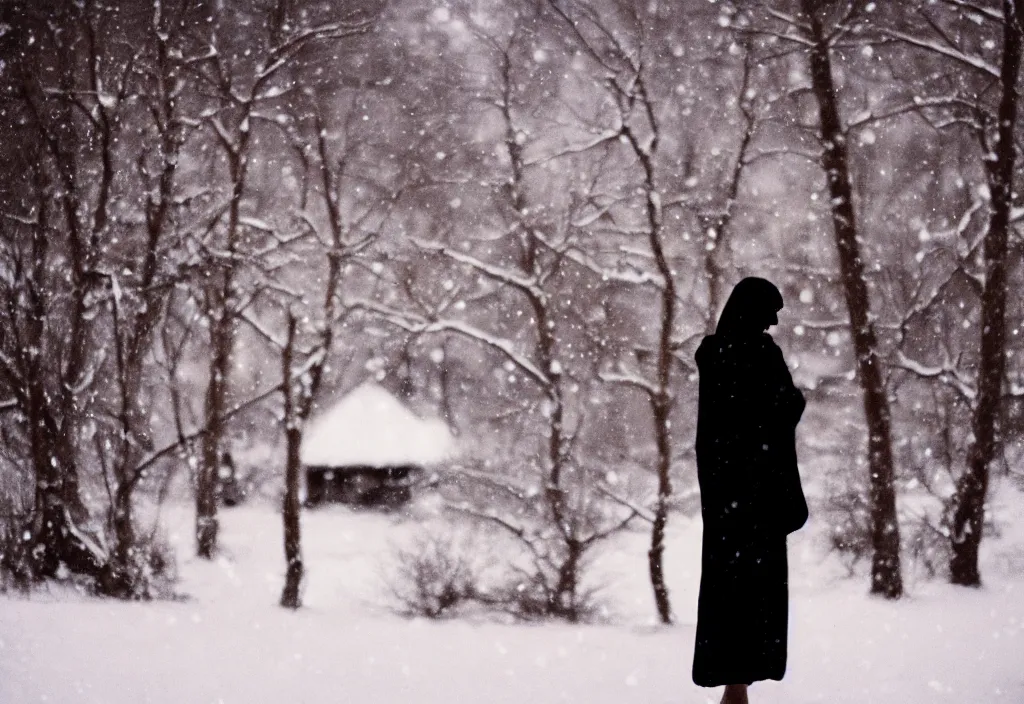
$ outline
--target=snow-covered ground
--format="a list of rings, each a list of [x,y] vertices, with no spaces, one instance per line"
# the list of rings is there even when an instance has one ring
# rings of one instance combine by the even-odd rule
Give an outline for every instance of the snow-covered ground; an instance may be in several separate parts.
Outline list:
[[[170,507],[165,524],[179,549],[182,601],[127,604],[56,593],[0,597],[0,702],[226,704],[318,702],[448,704],[452,702],[538,704],[553,702],[593,704],[718,702],[722,691],[697,688],[690,679],[699,567],[700,522],[674,516],[666,559],[677,626],[656,627],[645,571],[645,534],[641,530],[608,544],[595,565],[614,611],[609,625],[509,625],[487,621],[426,622],[395,617],[382,603],[379,573],[390,543],[420,531],[421,520],[334,509],[307,512],[303,522],[308,577],[304,608],[294,614],[277,607],[282,571],[280,519],[272,507],[253,506],[223,511],[222,558],[208,564],[189,557],[191,515],[187,507]],[[790,540],[791,600],[789,668],[784,682],[757,683],[750,689],[753,703],[1024,703],[1024,497],[1003,485],[992,503],[1003,521],[1003,536],[984,543],[984,589],[961,589],[938,582],[911,582],[909,597],[894,604],[867,596],[865,580],[841,580],[838,565],[822,556],[812,523]]]

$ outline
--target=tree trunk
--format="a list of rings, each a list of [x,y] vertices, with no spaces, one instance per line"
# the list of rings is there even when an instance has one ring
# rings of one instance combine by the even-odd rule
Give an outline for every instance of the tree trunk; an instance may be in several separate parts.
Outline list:
[[[978,553],[982,535],[990,464],[995,456],[999,440],[997,435],[1005,366],[1005,318],[1007,291],[1006,255],[1016,156],[1014,142],[1017,108],[1017,83],[1021,61],[1022,35],[1019,15],[1014,0],[1003,0],[1003,53],[1000,79],[1001,89],[997,128],[998,140],[992,149],[996,159],[987,169],[991,196],[991,210],[988,229],[984,241],[984,284],[981,303],[981,332],[977,398],[972,420],[973,441],[968,451],[967,468],[958,480],[953,498],[954,508],[950,541],[951,548],[950,577],[953,584],[979,586],[981,582],[978,564]]]
[[[100,581],[100,590],[108,596],[127,598],[133,595],[136,580],[133,574],[132,551],[135,547],[135,535],[131,499],[134,489],[134,481],[123,481],[119,485],[115,494],[112,509],[112,520],[114,536],[114,546],[104,573]]]
[[[300,589],[304,568],[301,554],[300,509],[299,495],[300,475],[300,457],[299,452],[302,436],[302,430],[294,397],[292,372],[296,327],[295,317],[289,315],[286,347],[282,356],[285,431],[287,448],[285,482],[285,492],[283,504],[284,549],[286,561],[286,577],[280,603],[285,608],[298,609],[301,605]]]
[[[533,311],[536,334],[536,355],[540,366],[550,381],[543,390],[551,405],[548,427],[547,448],[548,464],[544,495],[552,521],[569,556],[560,566],[554,598],[560,603],[567,596],[575,604],[578,574],[575,564],[568,564],[573,560],[576,525],[574,525],[566,499],[563,472],[573,470],[566,460],[565,407],[561,383],[561,373],[556,356],[558,342],[549,309],[550,298],[527,287],[519,287],[520,292],[526,297]],[[512,64],[506,52],[500,65],[502,98],[500,104],[504,128],[504,146],[508,154],[511,172],[506,193],[509,202],[514,232],[519,236],[521,248],[521,269],[528,274],[536,274],[538,260],[537,241],[530,233],[530,228],[524,217],[529,208],[526,199],[524,150],[518,139],[511,111],[513,96]],[[565,605],[557,602],[552,608],[559,614]]]
[[[660,621],[664,624],[671,624],[672,620],[669,593],[664,578],[663,561],[664,541],[668,518],[669,501],[672,491],[670,474],[671,468],[671,448],[670,425],[671,399],[670,391],[672,355],[671,351],[675,298],[675,289],[671,271],[660,245],[660,236],[651,235],[652,242],[657,241],[658,245],[655,249],[656,259],[665,281],[665,285],[661,292],[661,316],[659,336],[657,393],[650,398],[657,451],[657,466],[658,492],[648,558],[649,573],[656,607]],[[649,208],[656,208],[649,197]]]
[[[900,560],[900,543],[894,482],[894,470],[891,443],[891,415],[877,352],[877,338],[870,316],[870,304],[857,233],[845,136],[840,120],[835,87],[833,83],[828,40],[816,14],[814,0],[801,0],[802,11],[811,24],[813,46],[809,51],[812,89],[819,105],[822,146],[822,164],[828,183],[836,243],[845,298],[848,309],[868,432],[868,466],[870,486],[873,557],[872,566],[871,592],[895,599],[903,594]]]
[[[671,443],[670,420],[672,401],[671,391],[673,358],[672,353],[672,342],[675,313],[676,291],[674,275],[663,245],[662,216],[655,181],[653,155],[658,147],[657,128],[651,116],[652,140],[645,148],[632,130],[627,128],[624,134],[643,168],[646,212],[649,242],[656,267],[664,282],[660,292],[660,305],[656,387],[649,397],[657,451],[656,467],[658,484],[658,493],[648,555],[649,574],[656,607],[660,621],[667,625],[672,623],[670,599],[663,568],[664,543],[671,492]]]
[[[207,430],[202,442],[202,458],[197,484],[197,514],[196,519],[197,551],[198,557],[210,559],[216,548],[219,525],[217,519],[217,496],[218,474],[224,430],[223,416],[227,402],[228,383],[234,340],[234,312],[231,308],[234,281],[241,201],[246,173],[246,151],[249,131],[243,130],[238,146],[226,145],[232,187],[232,193],[228,212],[226,258],[215,265],[218,277],[214,282],[211,292],[211,338],[212,356],[205,405],[205,415]]]
[[[552,613],[566,619],[569,623],[578,623],[583,615],[581,611],[582,604],[579,599],[579,574],[582,558],[584,554],[584,545],[573,536],[565,540],[566,555],[559,566],[558,575],[553,595],[554,603],[550,605]]]
[[[196,503],[196,525],[197,555],[202,558],[211,559],[216,549],[218,532],[217,509],[217,486],[221,443],[223,432],[223,416],[226,398],[226,384],[230,360],[230,332],[222,328],[231,325],[230,321],[216,320],[212,323],[216,331],[213,337],[213,360],[211,366],[211,374],[205,400],[206,431],[202,443],[202,460],[198,471]],[[227,308],[221,308],[221,315],[228,316]]]
[[[77,484],[70,441],[62,433],[62,429],[53,416],[54,405],[44,383],[44,362],[35,350],[42,349],[42,328],[44,316],[43,292],[31,286],[28,294],[33,300],[33,309],[37,316],[29,325],[30,337],[37,345],[24,353],[27,386],[25,390],[27,423],[36,485],[35,504],[31,524],[26,527],[32,540],[29,555],[32,575],[37,578],[55,577],[63,565],[72,572],[98,578],[106,560],[82,540],[75,522],[85,518]]]

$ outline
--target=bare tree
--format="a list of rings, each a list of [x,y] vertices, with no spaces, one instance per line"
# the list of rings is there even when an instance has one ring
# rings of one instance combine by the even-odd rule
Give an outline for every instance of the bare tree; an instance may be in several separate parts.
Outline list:
[[[269,118],[259,109],[270,108],[295,86],[282,79],[303,48],[313,43],[350,37],[363,33],[371,26],[369,20],[358,11],[341,15],[341,19],[305,26],[291,15],[288,0],[279,0],[269,10],[266,17],[267,32],[257,50],[246,49],[243,55],[253,58],[240,62],[238,53],[226,54],[218,44],[232,45],[230,24],[215,23],[205,60],[195,62],[198,75],[214,90],[218,105],[205,119],[227,161],[227,198],[221,217],[223,237],[217,244],[206,244],[209,259],[205,276],[205,310],[210,322],[210,370],[203,411],[209,431],[204,437],[201,462],[197,478],[196,519],[197,555],[212,558],[217,543],[217,477],[224,435],[223,416],[229,394],[231,364],[238,316],[252,298],[238,288],[239,261],[244,258],[244,216],[242,212],[250,158],[249,151],[257,121]]]
[[[625,385],[643,393],[650,408],[656,452],[657,494],[653,510],[648,566],[658,618],[664,623],[671,623],[671,608],[663,567],[664,542],[672,493],[672,464],[677,448],[671,431],[679,351],[685,345],[677,330],[680,322],[677,310],[684,298],[679,289],[680,268],[688,266],[680,257],[678,228],[666,224],[666,211],[672,209],[693,219],[702,232],[702,259],[707,288],[707,326],[712,326],[718,308],[723,276],[720,263],[754,132],[755,118],[748,93],[751,64],[746,52],[741,76],[738,103],[743,120],[736,158],[724,176],[724,189],[713,188],[709,196],[699,198],[692,187],[697,171],[693,136],[671,136],[681,154],[661,154],[664,109],[655,91],[666,88],[651,59],[659,47],[652,23],[660,21],[651,11],[626,0],[609,3],[567,2],[552,0],[548,4],[555,22],[567,33],[590,64],[600,86],[605,90],[613,122],[608,138],[620,141],[639,176],[626,178],[626,192],[636,188],[643,214],[639,228],[645,240],[653,270],[644,284],[654,284],[658,307],[652,380],[631,372],[604,372],[604,380]],[[592,268],[604,278],[619,278],[597,265]],[[681,194],[666,196],[669,187],[680,188]],[[628,195],[623,197],[623,206],[634,204]]]
[[[1017,89],[1024,36],[1016,0],[1003,0],[1002,5],[1003,44],[999,80],[1000,90],[994,144],[985,143],[986,153],[990,148],[994,156],[987,173],[992,198],[988,229],[984,242],[984,288],[982,294],[980,361],[978,372],[978,396],[972,421],[973,441],[968,452],[968,469],[957,482],[951,541],[953,554],[950,564],[950,577],[955,584],[979,586],[978,549],[981,541],[990,466],[995,457],[999,440],[997,430],[1005,372],[1008,231],[1013,195],[1013,181],[1017,163],[1015,130],[1017,125]]]
[[[775,42],[782,40],[788,49],[775,53],[785,57],[793,50],[806,53],[809,66],[810,91],[817,105],[821,166],[825,174],[844,298],[849,315],[858,378],[862,389],[867,436],[873,555],[871,592],[898,599],[903,593],[900,559],[900,540],[895,498],[895,472],[892,450],[892,423],[864,263],[855,207],[846,127],[843,123],[839,92],[834,81],[832,55],[835,45],[850,34],[863,18],[866,4],[857,1],[819,4],[808,0],[801,0],[794,14],[766,5],[756,5],[753,23],[742,31],[765,35]]]
[[[15,84],[9,84],[7,95],[15,100],[33,147],[18,211],[7,213],[17,228],[5,239],[8,271],[13,274],[5,283],[5,347],[0,366],[24,418],[36,481],[36,498],[29,550],[37,576],[53,576],[62,563],[71,570],[99,578],[107,561],[103,553],[84,531],[89,516],[80,494],[80,446],[86,416],[94,407],[98,394],[97,375],[105,357],[103,346],[97,346],[98,311],[102,306],[104,280],[96,273],[102,269],[104,248],[109,234],[117,129],[109,104],[120,96],[101,91],[100,78],[114,78],[115,86],[125,87],[131,66],[127,57],[103,55],[108,48],[95,30],[95,8],[88,4],[56,14],[47,22],[28,7],[15,5],[7,9],[16,16],[22,44],[39,48],[22,54],[14,69]],[[65,257],[68,277],[56,277],[50,269],[57,257]]]
[[[900,543],[896,511],[890,410],[877,348],[877,337],[870,313],[871,306],[858,239],[845,134],[841,121],[836,88],[833,82],[829,38],[817,10],[809,0],[801,0],[802,18],[810,24],[809,60],[812,89],[819,106],[822,147],[822,165],[828,183],[836,242],[845,297],[849,312],[858,372],[864,394],[864,408],[868,429],[868,468],[871,480],[872,530],[873,547],[871,592],[897,599],[904,593],[900,565]],[[857,8],[854,3],[843,21],[849,22]]]
[[[609,517],[604,509],[609,502],[594,488],[594,478],[580,466],[574,449],[582,419],[574,409],[570,389],[575,383],[568,340],[570,326],[556,292],[569,264],[592,276],[588,268],[578,266],[586,258],[569,244],[570,234],[539,214],[548,209],[530,201],[530,190],[543,186],[546,167],[564,155],[585,151],[591,144],[548,148],[538,145],[533,155],[526,105],[522,104],[515,55],[524,48],[535,13],[524,13],[503,36],[475,30],[490,65],[485,84],[472,89],[495,122],[503,172],[487,180],[499,184],[488,219],[494,221],[493,232],[474,239],[447,229],[430,237],[412,238],[412,245],[475,285],[453,286],[434,302],[402,282],[409,280],[401,268],[384,274],[394,277],[387,301],[353,297],[348,303],[417,336],[438,335],[465,340],[504,359],[506,368],[538,394],[542,420],[528,441],[539,442],[540,491],[531,491],[531,478],[464,468],[458,476],[497,489],[517,506],[510,516],[500,509],[457,504],[454,509],[501,528],[525,551],[534,569],[521,575],[518,592],[511,590],[507,599],[519,601],[521,616],[527,612],[578,620],[585,616],[589,603],[582,583],[584,560],[594,546],[622,528],[637,515]],[[497,299],[510,309],[524,311],[509,322],[489,314],[486,306]],[[477,305],[456,305],[470,300]]]
[[[109,501],[108,527],[112,534],[110,556],[91,545],[91,558],[62,559],[59,535],[45,536],[41,575],[52,575],[53,559],[97,577],[102,591],[119,596],[146,595],[133,564],[140,560],[132,510],[133,493],[148,472],[141,464],[152,447],[149,396],[144,383],[155,333],[174,285],[182,280],[188,259],[164,256],[182,243],[176,232],[177,166],[185,136],[185,123],[175,103],[183,90],[179,76],[185,14],[155,12],[150,24],[136,28],[143,40],[130,52],[113,40],[105,23],[134,20],[117,9],[88,4],[60,16],[52,35],[64,63],[57,85],[46,85],[39,74],[23,79],[22,99],[45,149],[34,166],[37,175],[36,236],[60,243],[64,231],[77,274],[72,280],[70,320],[63,319],[61,282],[44,271],[52,256],[49,241],[34,245],[34,273],[17,284],[30,292],[38,322],[18,319],[18,305],[9,306],[12,326],[34,340],[35,359],[22,358],[15,387],[28,389],[28,413],[58,434],[49,440],[34,432],[37,457],[58,455],[66,459],[39,465],[41,485],[77,491],[79,458],[89,458],[99,465]],[[83,503],[65,499],[69,512],[57,515],[41,506],[38,515],[52,533],[85,535],[72,525],[86,522]],[[60,393],[51,396],[46,377],[63,365],[40,366],[48,349],[67,357],[70,376],[59,383]],[[127,124],[134,124],[142,135],[155,137],[153,147],[131,153]],[[142,194],[116,182],[116,172],[134,169],[142,185]],[[142,204],[138,219],[123,216],[137,195]],[[48,186],[46,173],[55,174],[62,187]],[[60,399],[60,407],[47,410],[47,398]],[[51,498],[41,503],[58,506]]]
[[[345,312],[340,303],[345,270],[351,269],[352,261],[372,245],[400,192],[365,206],[357,214],[358,194],[368,184],[346,172],[359,157],[352,130],[352,119],[356,111],[350,106],[340,149],[332,151],[327,138],[327,128],[320,108],[315,109],[311,121],[316,147],[315,156],[300,148],[306,174],[312,178],[312,190],[321,198],[326,224],[319,228],[308,210],[304,209],[299,215],[312,230],[325,259],[326,269],[319,309],[309,349],[301,351],[307,359],[300,368],[296,366],[298,349],[297,322],[294,313],[289,311],[286,338],[282,353],[286,460],[284,508],[284,545],[287,569],[281,600],[281,606],[294,609],[301,605],[300,589],[303,572],[299,515],[300,453],[304,427],[313,411],[324,380],[324,375],[336,345],[336,328]],[[366,190],[379,196],[380,188],[372,187]],[[304,269],[308,264],[308,257],[301,259]]]
[[[949,2],[938,8],[916,7],[916,17],[923,21],[903,27],[883,26],[882,35],[904,49],[921,54],[952,70],[954,89],[935,98],[919,97],[914,101],[918,109],[936,112],[931,123],[941,129],[964,130],[978,141],[988,198],[972,202],[960,217],[956,233],[958,240],[964,237],[977,212],[987,205],[987,223],[942,286],[933,286],[928,304],[938,299],[938,295],[957,274],[977,298],[979,339],[974,384],[967,378],[970,372],[958,367],[947,354],[939,365],[925,365],[903,356],[899,364],[919,376],[948,382],[960,391],[971,411],[971,433],[963,472],[957,477],[949,515],[950,579],[955,584],[979,586],[978,550],[982,537],[991,466],[997,458],[1002,440],[1000,430],[1006,393],[1006,320],[1014,175],[1017,169],[1017,94],[1022,48],[1021,16],[1016,2],[1008,1],[975,3]],[[980,34],[993,27],[1001,33],[998,63],[988,60]],[[949,25],[960,20],[969,12],[968,31],[950,31]],[[981,82],[988,87],[978,91]]]

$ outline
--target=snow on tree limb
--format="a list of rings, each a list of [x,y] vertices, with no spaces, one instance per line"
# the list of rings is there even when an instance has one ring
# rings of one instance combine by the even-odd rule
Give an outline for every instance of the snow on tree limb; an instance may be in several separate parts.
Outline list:
[[[749,165],[761,160],[781,156],[793,156],[801,158],[814,163],[819,163],[821,156],[820,152],[807,152],[787,147],[780,148],[763,148],[758,150],[744,160],[743,165]]]
[[[155,451],[134,468],[135,482],[144,477],[146,471],[160,460],[168,456],[175,451],[181,449],[190,442],[201,438],[210,432],[209,426],[204,426]],[[278,384],[264,390],[253,397],[237,404],[222,415],[221,419],[225,421],[270,397],[281,390],[282,385]]]
[[[1000,78],[1000,68],[979,57],[968,54],[952,47],[944,46],[933,41],[922,39],[906,33],[890,29],[883,29],[882,32],[889,37],[903,41],[911,45],[945,56],[965,65],[980,71],[992,78]]]
[[[794,16],[771,7],[766,6],[762,6],[765,12],[772,17],[781,21],[790,26],[800,30],[806,33],[811,33],[812,29],[810,25],[805,22],[801,22]]]
[[[785,33],[764,29],[758,29],[740,28],[736,31],[743,34],[750,35],[765,36],[791,42],[798,45],[793,51],[801,51],[800,47],[809,47],[814,45],[808,40],[799,34]]]
[[[658,387],[649,380],[639,375],[628,372],[616,371],[601,371],[599,376],[602,380],[611,383],[615,383],[639,388],[652,398],[657,396],[659,392]]]
[[[600,276],[602,280],[633,284],[652,284],[659,288],[664,288],[664,278],[655,272],[645,271],[638,268],[621,268],[602,265],[583,249],[572,245],[557,245],[549,240],[539,231],[535,230],[531,232],[534,238],[556,253],[566,258]]]
[[[589,546],[606,539],[617,533],[625,528],[637,517],[645,518],[641,512],[636,508],[631,508],[630,512],[625,518],[603,530],[594,533],[580,542],[585,546]],[[655,521],[651,520],[652,524]]]
[[[554,381],[523,354],[517,351],[511,341],[490,334],[465,322],[454,320],[430,320],[414,313],[393,309],[371,300],[357,298],[346,301],[346,307],[361,309],[377,315],[388,322],[409,332],[420,334],[452,332],[466,337],[498,351],[546,390],[550,389]]]
[[[442,243],[428,241],[413,238],[412,242],[419,248],[440,253],[458,262],[465,264],[478,271],[494,279],[528,292],[532,295],[542,300],[546,300],[547,296],[546,292],[540,287],[536,276],[527,277],[510,269],[489,264],[473,256],[447,246]]]
[[[976,3],[965,0],[942,0],[944,3],[967,10],[981,17],[985,17],[991,20],[1002,22],[1004,18],[1002,12],[995,8],[982,6]]]
[[[583,153],[588,151],[607,142],[617,139],[623,133],[621,128],[617,128],[609,129],[593,138],[577,144],[573,144],[562,148],[554,152],[524,159],[523,166],[532,166],[563,157]]]
[[[276,335],[268,329],[262,322],[257,319],[248,311],[242,311],[238,317],[256,332],[261,337],[279,350],[284,348],[285,342],[281,337]]]
[[[887,109],[877,114],[871,109],[865,110],[853,117],[846,125],[846,131],[849,132],[857,128],[873,124],[909,113],[914,113],[926,108],[961,107],[972,111],[977,109],[977,105],[955,95],[948,96],[934,96],[925,98],[917,97],[906,103]]]
[[[911,372],[920,377],[938,379],[956,389],[964,399],[973,404],[977,396],[977,392],[975,388],[970,382],[963,378],[962,374],[952,363],[948,358],[940,365],[927,365],[907,357],[902,350],[898,350],[893,364],[898,368]]]
[[[619,495],[613,491],[603,483],[598,483],[596,487],[598,491],[613,501],[631,510],[635,516],[649,523],[653,524],[655,519],[647,508],[640,506],[626,498]]]

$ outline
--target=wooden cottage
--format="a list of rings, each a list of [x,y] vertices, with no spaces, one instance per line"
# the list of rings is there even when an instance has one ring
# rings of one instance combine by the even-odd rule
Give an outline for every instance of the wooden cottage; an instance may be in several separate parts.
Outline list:
[[[395,397],[373,382],[367,382],[353,390],[311,423],[305,434],[300,454],[305,469],[306,487],[306,504],[310,506],[333,502],[362,506],[396,506],[411,499],[413,483],[422,472],[441,463],[453,453],[453,438],[448,426],[441,420],[420,418]]]

